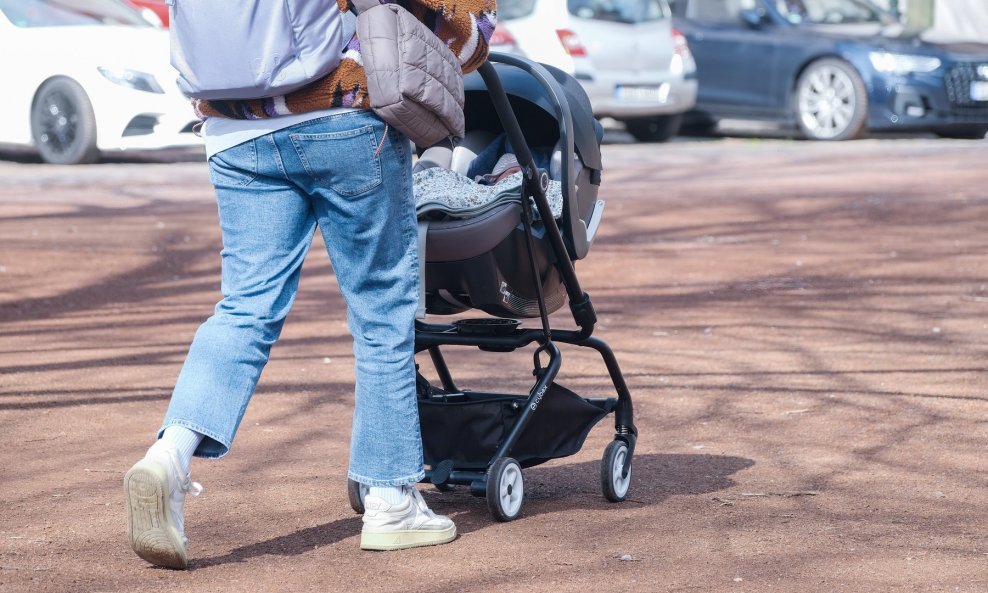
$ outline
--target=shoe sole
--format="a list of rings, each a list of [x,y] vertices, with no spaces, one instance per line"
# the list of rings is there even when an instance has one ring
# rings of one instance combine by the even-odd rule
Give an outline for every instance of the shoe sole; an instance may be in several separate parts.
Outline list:
[[[362,531],[360,545],[362,550],[370,550],[387,551],[444,544],[454,540],[456,536],[456,526],[454,525],[443,531],[417,530],[411,530],[380,532],[370,532]]]
[[[124,485],[128,524],[128,536],[131,547],[139,557],[155,565],[177,569],[187,569],[187,559],[185,546],[177,529],[172,523],[168,506],[168,497],[167,477],[165,470],[156,463],[142,460],[129,470],[124,478]]]

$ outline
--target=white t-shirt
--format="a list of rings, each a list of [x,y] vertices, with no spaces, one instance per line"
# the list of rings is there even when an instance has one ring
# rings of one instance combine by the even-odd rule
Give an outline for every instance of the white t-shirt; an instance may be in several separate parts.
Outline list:
[[[207,160],[217,153],[245,142],[287,127],[329,115],[333,115],[358,110],[354,108],[339,107],[330,109],[252,120],[234,119],[219,117],[213,117],[206,119],[202,129],[202,133],[204,140]]]

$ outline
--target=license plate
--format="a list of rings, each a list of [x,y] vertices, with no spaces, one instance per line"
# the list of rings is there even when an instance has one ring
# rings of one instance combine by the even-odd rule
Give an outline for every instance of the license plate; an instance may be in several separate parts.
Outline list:
[[[616,98],[620,99],[636,101],[651,101],[664,103],[668,100],[669,92],[669,84],[663,84],[658,86],[618,86],[614,89]]]
[[[973,101],[988,101],[988,82],[984,81],[976,81],[971,84],[970,96]]]

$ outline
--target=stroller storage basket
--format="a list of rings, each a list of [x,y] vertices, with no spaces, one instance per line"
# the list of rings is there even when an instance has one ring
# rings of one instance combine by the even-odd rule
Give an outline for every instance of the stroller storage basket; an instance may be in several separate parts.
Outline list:
[[[472,468],[483,469],[488,465],[498,446],[510,430],[526,402],[527,396],[471,392],[459,393],[438,393],[418,401],[425,462],[433,467],[446,460],[452,461],[456,467],[466,469]],[[557,384],[552,383],[510,454],[523,467],[530,467],[552,459],[572,455],[580,450],[587,435],[594,425],[612,410],[616,402],[614,398],[588,400]]]

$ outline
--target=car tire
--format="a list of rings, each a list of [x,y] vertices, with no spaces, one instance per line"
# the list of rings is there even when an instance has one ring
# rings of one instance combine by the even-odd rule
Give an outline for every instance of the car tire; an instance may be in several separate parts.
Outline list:
[[[678,133],[683,119],[682,114],[625,120],[626,130],[639,142],[663,142],[667,141]]]
[[[719,124],[717,120],[707,115],[691,114],[685,117],[678,132],[679,135],[688,136],[705,137],[716,136]]]
[[[860,137],[865,134],[868,105],[867,92],[862,78],[853,66],[842,60],[828,58],[815,61],[807,66],[797,81],[793,97],[794,116],[799,129],[806,138],[813,140],[842,141]]]
[[[958,139],[980,140],[985,138],[988,133],[988,127],[982,126],[960,126],[956,127],[939,128],[934,130],[935,134],[943,138]]]
[[[57,77],[49,80],[42,84],[35,96],[30,115],[32,135],[35,147],[44,161],[53,164],[71,165],[95,162],[99,156],[96,144],[97,133],[95,117],[91,103],[83,88],[76,81],[63,77]]]

